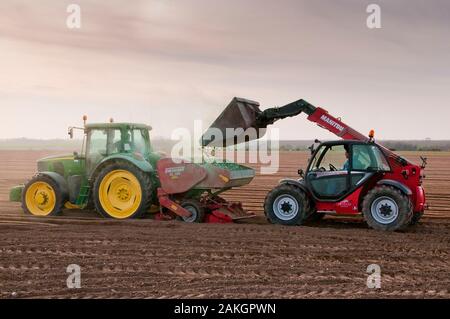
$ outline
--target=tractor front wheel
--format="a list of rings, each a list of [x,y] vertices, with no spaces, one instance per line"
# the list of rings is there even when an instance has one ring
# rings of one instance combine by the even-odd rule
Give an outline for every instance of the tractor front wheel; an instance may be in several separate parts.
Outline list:
[[[41,217],[54,216],[60,214],[62,211],[64,204],[63,192],[60,186],[52,179],[46,175],[38,174],[27,183],[22,194],[22,207],[25,213]]]
[[[101,170],[94,183],[94,203],[97,211],[103,216],[108,218],[121,219],[139,218],[149,210],[151,205],[152,191],[152,187],[151,180],[149,175],[130,163],[122,162],[117,162],[108,165]]]
[[[267,219],[273,224],[288,225],[288,226],[295,225],[301,225],[305,220],[309,213],[309,201],[306,195],[302,190],[295,186],[282,184],[277,187],[270,192],[268,194],[265,200],[264,208]]]
[[[378,186],[371,190],[366,196],[363,203],[363,212],[365,220],[370,227],[377,230],[390,231],[402,230],[410,224],[412,217],[412,205],[410,199],[399,190],[388,186]]]

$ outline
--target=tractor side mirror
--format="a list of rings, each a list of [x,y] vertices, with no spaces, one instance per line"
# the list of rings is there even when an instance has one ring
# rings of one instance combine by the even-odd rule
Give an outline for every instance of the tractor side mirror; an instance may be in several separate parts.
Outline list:
[[[313,155],[316,149],[315,148],[315,144],[321,144],[322,142],[320,140],[316,139],[314,140],[314,144],[312,144],[308,149],[310,150],[311,154],[312,155]]]
[[[73,127],[70,127],[68,131],[68,135],[70,136],[70,139],[73,139],[74,135],[74,131]]]
[[[299,169],[298,171],[298,175],[302,178],[304,178],[304,170],[303,169]]]
[[[308,148],[310,151],[311,155],[313,155],[315,151],[315,146],[314,148],[315,144],[313,144]]]
[[[85,158],[77,152],[75,152],[77,151],[73,152],[74,160],[80,160]]]

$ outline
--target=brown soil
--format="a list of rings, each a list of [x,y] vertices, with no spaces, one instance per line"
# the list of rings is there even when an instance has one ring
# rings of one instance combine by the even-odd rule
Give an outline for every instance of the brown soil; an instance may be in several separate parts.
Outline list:
[[[231,298],[378,298],[383,297],[450,298],[450,275],[449,243],[450,239],[450,191],[448,185],[450,178],[450,154],[431,154],[426,187],[432,209],[419,225],[403,233],[386,233],[370,230],[361,220],[347,220],[328,218],[318,224],[300,227],[284,227],[267,224],[261,214],[261,206],[266,190],[274,186],[281,176],[294,176],[298,166],[303,165],[306,155],[302,153],[282,153],[282,168],[277,176],[259,177],[241,192],[234,190],[227,196],[232,199],[241,199],[247,207],[261,215],[253,223],[225,225],[199,224],[194,225],[177,222],[158,222],[148,219],[121,222],[101,219],[93,212],[70,211],[57,218],[36,218],[23,215],[20,205],[6,201],[8,189],[30,177],[35,169],[35,160],[48,152],[0,152],[0,273],[0,298]],[[72,291],[66,287],[66,267],[71,264],[80,264],[82,273],[82,289]],[[382,288],[374,291],[366,287],[366,267],[371,264],[380,264],[382,273]]]

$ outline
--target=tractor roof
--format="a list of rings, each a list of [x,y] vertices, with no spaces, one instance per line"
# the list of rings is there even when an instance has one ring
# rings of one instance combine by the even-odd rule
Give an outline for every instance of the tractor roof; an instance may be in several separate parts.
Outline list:
[[[150,126],[145,124],[131,123],[89,123],[91,124],[86,124],[86,129],[145,129],[150,130],[153,128]]]

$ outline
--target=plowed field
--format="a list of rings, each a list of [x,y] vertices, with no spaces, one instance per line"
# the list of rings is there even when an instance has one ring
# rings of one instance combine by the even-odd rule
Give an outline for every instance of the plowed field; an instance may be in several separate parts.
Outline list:
[[[23,215],[20,205],[8,202],[8,190],[11,186],[21,183],[34,173],[36,160],[49,152],[16,152],[0,152],[0,298],[331,298],[391,297],[434,298],[450,298],[450,278],[450,153],[430,153],[425,186],[429,198],[430,209],[420,224],[402,233],[384,233],[369,229],[362,221],[328,218],[318,224],[299,227],[281,227],[267,224],[262,216],[262,202],[267,191],[274,186],[281,177],[295,177],[298,168],[305,165],[308,153],[281,153],[281,170],[275,176],[258,176],[250,186],[228,192],[227,198],[242,201],[247,208],[258,213],[260,217],[244,224],[221,225],[201,224],[192,225],[179,222],[159,222],[148,219],[128,221],[114,221],[101,219],[93,212],[67,211],[61,217],[41,219]],[[378,264],[381,268],[381,289],[369,289],[366,285],[367,276],[366,269],[369,264]],[[70,263],[81,266],[81,289],[68,289],[66,268]],[[410,152],[407,157],[417,161],[418,155]]]

